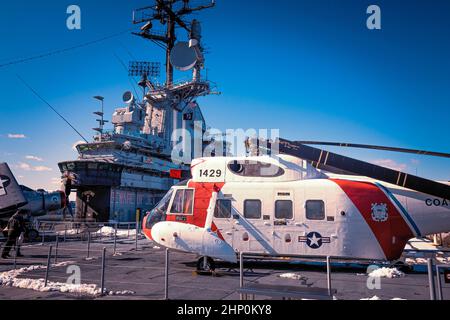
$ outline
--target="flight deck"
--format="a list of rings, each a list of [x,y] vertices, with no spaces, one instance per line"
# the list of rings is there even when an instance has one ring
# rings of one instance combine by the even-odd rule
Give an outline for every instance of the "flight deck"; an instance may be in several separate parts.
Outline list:
[[[93,235],[91,239],[66,236],[66,241],[60,236],[57,243],[55,237],[49,237],[43,242],[26,245],[22,248],[23,258],[0,261],[0,299],[49,299],[64,300],[81,299],[104,300],[112,299],[137,300],[163,300],[167,298],[171,300],[239,300],[240,276],[239,264],[218,263],[215,274],[197,274],[196,269],[197,256],[190,254],[169,252],[168,275],[168,286],[166,292],[166,250],[155,245],[140,236],[137,241],[132,231],[122,230],[119,236],[113,236],[111,232],[101,236]],[[369,289],[368,283],[376,283],[367,274],[367,265],[350,265],[333,263],[331,277],[335,300],[346,300],[377,299],[384,300],[426,300],[430,298],[427,273],[413,271],[401,272],[391,278],[379,278],[379,289]],[[272,285],[302,288],[327,288],[326,268],[319,264],[308,264],[285,259],[276,261],[246,261],[244,272],[244,280],[246,284]],[[81,285],[73,293],[68,284],[78,273]],[[102,254],[105,247],[104,294],[100,294],[102,275]],[[450,285],[442,283],[443,298],[450,297]],[[52,246],[48,275],[46,269],[49,259],[50,246]],[[269,297],[256,296],[258,300],[273,299]],[[47,276],[47,286],[43,285]]]

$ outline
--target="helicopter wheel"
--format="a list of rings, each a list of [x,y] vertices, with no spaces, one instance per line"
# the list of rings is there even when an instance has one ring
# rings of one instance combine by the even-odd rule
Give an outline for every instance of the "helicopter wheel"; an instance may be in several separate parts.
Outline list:
[[[399,260],[394,262],[391,265],[391,267],[397,268],[399,270],[403,272],[411,272],[413,270],[412,266],[409,265],[404,262],[404,261]]]
[[[209,257],[202,257],[198,260],[197,265],[197,271],[202,272],[214,272],[215,270],[215,263],[213,259]],[[206,262],[205,260],[206,258]]]

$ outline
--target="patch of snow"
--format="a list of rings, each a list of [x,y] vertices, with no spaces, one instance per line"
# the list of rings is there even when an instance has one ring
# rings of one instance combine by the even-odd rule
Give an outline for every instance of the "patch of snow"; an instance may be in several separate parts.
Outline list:
[[[153,249],[158,250],[160,250],[162,248],[158,246],[154,246]]]
[[[115,296],[117,296],[122,295],[120,296],[134,295],[135,293],[135,292],[127,290],[122,290],[124,291],[109,291],[108,295]]]
[[[279,275],[280,278],[296,280],[304,280],[305,278],[305,277],[299,274],[291,273],[287,273]]]
[[[375,295],[376,296],[374,296],[370,298],[365,298],[359,300],[369,300],[378,301],[382,300],[381,298]],[[394,298],[390,300],[394,301],[406,301],[406,299],[398,298]]]
[[[82,284],[78,285],[48,281],[47,286],[45,286],[45,279],[18,278],[21,276],[29,272],[40,270],[45,270],[47,266],[39,265],[32,265],[34,266],[25,267],[20,269],[12,270],[0,273],[0,286],[7,287],[12,287],[24,289],[28,289],[40,292],[51,292],[58,291],[62,293],[72,293],[87,296],[95,297],[101,295],[101,290],[96,284]],[[110,291],[109,295],[130,295],[135,293],[131,291],[115,291],[117,292]],[[69,261],[51,265],[53,268],[62,267],[75,264],[75,262]]]
[[[56,234],[61,236],[68,235],[68,236],[79,235],[81,230],[79,229],[68,229],[64,231],[57,231]]]
[[[419,258],[407,258],[405,259],[405,263],[411,265],[420,265],[427,264],[427,259],[417,257]]]
[[[415,255],[417,254],[411,255],[411,254],[405,259],[405,263],[409,265],[426,265],[427,261],[426,257],[421,256],[419,254]],[[447,254],[443,252],[437,252],[436,256],[435,256],[437,261],[441,264],[450,264],[450,255]]]
[[[400,278],[405,276],[405,274],[397,269],[398,268],[390,268],[382,267],[384,268],[380,268],[373,271],[368,275],[369,277],[378,278],[391,278],[389,279],[396,278]]]
[[[88,257],[90,258],[86,258],[83,260],[88,261],[92,261],[98,259],[95,257]]]
[[[95,233],[97,234],[105,236],[114,236],[115,234],[115,229],[112,227],[105,227],[107,226],[103,227]],[[128,237],[128,233],[131,237],[133,235],[136,235],[136,230],[134,229],[127,230],[121,229],[117,229],[117,236],[120,237]]]
[[[115,229],[113,227],[105,226],[94,233],[93,234],[113,237],[115,233]],[[135,236],[136,234],[136,230],[134,229],[130,229],[129,231],[126,229],[117,229],[117,237],[122,237]],[[70,236],[82,234],[84,231],[81,229],[67,229],[66,231],[62,230],[63,231],[58,231],[57,234],[62,236],[65,234]]]
[[[375,295],[376,296],[374,296],[370,298],[364,298],[359,300],[374,300],[378,301],[382,299],[380,298],[379,297]]]
[[[450,257],[448,257],[436,256],[436,260],[440,261],[439,262],[439,263],[444,264],[450,264]]]

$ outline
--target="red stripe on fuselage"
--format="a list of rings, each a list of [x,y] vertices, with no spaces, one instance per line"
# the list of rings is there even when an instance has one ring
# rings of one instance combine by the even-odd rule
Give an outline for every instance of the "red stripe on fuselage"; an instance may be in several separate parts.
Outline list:
[[[368,182],[364,182],[343,180],[332,179],[335,183],[339,185],[357,208],[374,234],[380,245],[385,255],[387,260],[394,260],[400,258],[403,251],[408,240],[414,237],[411,230],[400,213],[383,191],[379,187],[372,183]],[[378,222],[373,219],[372,214],[372,204],[387,204],[389,219],[385,222]]]
[[[188,183],[188,187],[195,189],[194,210],[194,214],[190,216],[186,216],[186,220],[185,223],[191,224],[202,228],[205,226],[207,215],[207,210],[209,206],[212,196],[213,192],[219,192],[223,187],[225,183],[199,183],[191,181]],[[211,228],[213,232],[216,232],[220,239],[225,240],[215,224],[213,223]],[[176,221],[176,216],[168,215],[167,218],[168,221]]]

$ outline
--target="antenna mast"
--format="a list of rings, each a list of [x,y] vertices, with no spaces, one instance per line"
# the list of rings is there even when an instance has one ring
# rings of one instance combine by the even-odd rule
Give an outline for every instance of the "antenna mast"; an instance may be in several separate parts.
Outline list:
[[[173,82],[173,67],[170,61],[170,57],[172,50],[175,46],[176,38],[175,28],[178,26],[186,30],[190,35],[192,31],[190,25],[182,20],[181,18],[194,12],[214,7],[215,5],[215,0],[211,0],[209,4],[195,7],[190,7],[190,0],[156,0],[156,5],[138,9],[133,12],[133,24],[138,24],[145,23],[141,28],[141,33],[133,33],[133,34],[155,42],[159,44],[163,44],[166,54],[166,87],[172,86]],[[154,21],[159,21],[162,25],[166,25],[166,31],[164,35],[156,32],[152,32],[153,24]],[[182,5],[176,6],[176,4],[182,2],[184,3]]]

